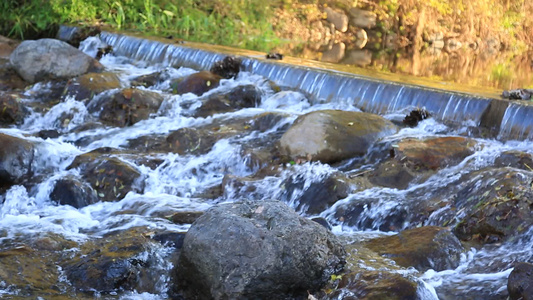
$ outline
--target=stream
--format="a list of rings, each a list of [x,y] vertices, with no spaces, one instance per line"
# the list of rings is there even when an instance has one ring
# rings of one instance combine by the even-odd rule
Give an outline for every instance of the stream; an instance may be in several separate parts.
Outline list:
[[[15,248],[38,236],[54,235],[77,244],[64,252],[78,252],[82,243],[140,227],[159,232],[186,232],[191,225],[170,222],[168,216],[182,212],[201,212],[219,203],[232,202],[246,198],[255,200],[280,199],[306,217],[321,217],[329,221],[333,232],[347,242],[394,234],[405,229],[428,225],[451,226],[458,223],[447,215],[452,199],[467,186],[465,178],[492,167],[499,156],[512,150],[533,155],[529,129],[517,129],[509,114],[520,114],[520,107],[510,104],[495,132],[487,137],[476,130],[482,119],[480,111],[487,107],[486,99],[477,95],[443,93],[442,100],[451,104],[438,108],[427,99],[440,93],[432,89],[422,89],[422,95],[414,88],[397,84],[390,86],[378,81],[353,87],[349,81],[293,74],[283,65],[271,70],[251,63],[233,79],[222,79],[219,86],[200,96],[189,93],[178,95],[171,92],[171,81],[206,68],[224,55],[203,56],[202,52],[185,53],[182,59],[201,63],[185,65],[170,57],[169,50],[155,47],[145,48],[103,33],[101,39],[92,37],[82,43],[80,50],[94,57],[99,43],[113,44],[114,54],[104,55],[100,61],[108,72],[118,75],[121,87],[130,87],[135,78],[161,71],[161,81],[152,86],[136,88],[157,93],[164,98],[159,110],[148,118],[126,127],[103,126],[90,106],[98,105],[98,100],[116,90],[109,90],[98,94],[87,104],[69,97],[43,110],[29,104],[38,102],[40,95],[53,88],[53,84],[39,83],[26,90],[21,101],[32,108],[21,124],[0,129],[1,133],[26,140],[35,145],[32,185],[12,185],[0,197],[0,243],[3,249]],[[377,113],[398,124],[409,112],[418,107],[426,107],[434,115],[412,127],[403,126],[398,132],[378,141],[363,158],[346,160],[334,164],[300,161],[280,164],[275,172],[253,149],[269,149],[299,116],[315,111],[329,109]],[[335,174],[341,174],[347,178],[358,178],[379,166],[388,155],[388,148],[402,140],[429,137],[466,137],[476,142],[475,150],[454,164],[420,176],[425,179],[414,179],[404,189],[349,182],[350,192],[319,212],[309,212],[309,207],[299,201],[310,188]],[[457,269],[419,272],[413,269],[405,270],[423,283],[419,293],[419,299],[507,299],[507,280],[515,262],[533,262],[533,228],[527,228],[508,240],[465,249]],[[60,178],[80,176],[80,168],[70,167],[77,157],[91,151],[117,159],[138,171],[142,188],[132,189],[118,201],[101,201],[79,208],[59,204],[50,197],[56,183]],[[181,154],[138,146],[148,139],[158,139],[184,128],[209,128],[223,134],[208,148]],[[169,246],[147,250],[157,282],[150,292],[132,291],[104,294],[94,291],[94,295],[102,299],[167,299],[170,280],[168,260],[172,252]],[[207,97],[250,85],[254,86],[262,97],[259,105],[204,117],[196,116],[195,112]],[[36,299],[22,286],[11,286],[0,280],[0,297],[8,299]],[[444,201],[421,218],[415,217],[416,207],[438,198]],[[349,218],[339,218],[339,212],[351,208],[354,203],[365,203],[357,214]],[[74,298],[84,298],[87,294],[72,292],[67,279],[63,279],[58,289]],[[266,114],[274,115],[266,128],[254,127],[254,120]],[[38,137],[44,130],[58,132],[57,136]],[[131,46],[138,55],[125,56]],[[99,152],[103,147],[115,149],[110,152]],[[327,80],[337,80],[334,88]],[[297,89],[290,80],[301,83]],[[323,96],[332,90],[334,97]],[[348,97],[361,94],[357,100]]]

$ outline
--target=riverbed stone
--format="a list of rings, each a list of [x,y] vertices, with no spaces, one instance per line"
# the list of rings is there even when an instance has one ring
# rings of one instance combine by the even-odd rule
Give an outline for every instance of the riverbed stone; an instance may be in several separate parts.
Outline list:
[[[290,177],[282,183],[283,189],[281,200],[288,203],[294,203],[296,210],[305,214],[312,215],[319,214],[339,200],[347,197],[352,190],[348,178],[339,173],[334,173],[321,176],[320,180],[311,182],[305,182],[310,179],[300,175]]]
[[[474,153],[477,142],[473,139],[462,137],[431,137],[422,139],[414,138],[407,138],[400,141],[393,147],[391,155],[399,162],[402,162],[410,168],[414,170],[436,170],[455,165],[459,163],[468,156]]]
[[[19,42],[0,35],[0,59],[9,59],[10,54],[14,51],[17,46],[18,46]]]
[[[299,216],[286,205],[278,201],[245,201],[243,202],[222,204],[210,209],[195,221],[187,233],[181,253],[178,266],[175,270],[178,285],[187,297],[202,299],[284,299],[288,297],[306,296],[308,292],[316,291],[328,281],[331,275],[339,272],[343,269],[345,252],[344,248],[335,236],[317,223]]]
[[[358,27],[367,29],[371,29],[375,27],[377,23],[377,17],[376,13],[369,11],[353,7],[349,10],[350,20],[350,25],[352,25]]]
[[[165,274],[155,265],[160,262],[156,251],[160,248],[160,243],[150,238],[153,233],[145,228],[140,227],[122,231],[114,232],[98,239],[88,241],[80,246],[79,250],[74,253],[74,257],[61,263],[64,275],[77,290],[89,293],[115,293],[119,291],[132,291],[152,293],[159,292],[157,286],[159,278]]]
[[[533,299],[533,264],[524,262],[519,262],[514,265],[513,271],[509,274],[507,287],[509,294],[509,299],[514,300],[528,300]]]
[[[334,163],[349,158],[357,157],[365,155],[370,146],[379,139],[397,132],[397,127],[389,121],[380,116],[368,113],[348,111],[332,110],[323,110],[309,113],[299,117],[280,139],[280,151],[282,155],[286,155],[292,159],[304,158],[314,161],[320,161],[324,163]]]
[[[0,154],[0,187],[9,186],[13,184],[19,184],[24,182],[32,176],[32,165],[35,153],[35,147],[32,143],[24,139],[1,133],[0,134]]]
[[[67,169],[79,168],[82,178],[88,182],[98,197],[102,201],[117,201],[123,198],[130,191],[141,193],[143,189],[142,176],[139,170],[135,167],[125,162],[112,154],[107,154],[112,150],[105,148],[100,148],[90,152],[77,156]]]
[[[199,96],[212,89],[218,87],[220,81],[222,77],[213,73],[209,71],[203,71],[196,73],[192,74],[184,78],[179,78],[175,80],[171,81],[170,86],[173,93],[181,95],[187,93],[192,93]]]
[[[28,113],[28,109],[21,103],[19,95],[16,94],[0,92],[0,127],[11,125],[18,125],[23,123],[25,117]]]
[[[127,88],[105,97],[101,97],[89,103],[88,108],[89,112],[99,112],[99,119],[106,125],[122,127],[130,126],[142,120],[148,119],[150,115],[157,112],[163,101],[163,96],[158,93],[150,91],[132,88]]]
[[[73,77],[93,71],[102,71],[103,67],[98,61],[79,50],[64,42],[53,39],[41,39],[39,40],[27,40],[22,42],[10,55],[10,61],[14,68],[21,77],[28,82],[32,83],[49,79],[69,79]]]
[[[12,90],[18,91],[22,90],[30,84],[24,81],[12,67],[9,63],[8,60],[4,60],[0,59],[0,91],[14,91]]]
[[[321,60],[322,61],[326,62],[337,63],[343,59],[345,54],[346,45],[343,42],[339,42],[332,45],[332,46],[322,53]]]
[[[50,195],[50,199],[56,202],[61,205],[68,205],[72,206],[76,208],[81,208],[99,201],[95,191],[86,183],[73,176],[67,176],[56,181],[53,189]]]
[[[202,101],[202,105],[195,111],[194,115],[197,117],[206,117],[218,113],[223,113],[233,111],[244,108],[257,107],[261,102],[261,92],[253,85],[241,85],[232,89],[228,92],[210,95],[208,98]]]
[[[327,21],[333,24],[338,31],[342,32],[346,32],[348,28],[349,17],[344,13],[344,12],[333,9],[329,7],[324,7],[324,11],[327,15]]]
[[[368,248],[387,258],[394,260],[399,265],[405,267],[413,267],[422,272],[431,269],[438,271],[449,269],[454,269],[458,266],[461,254],[464,250],[459,240],[453,234],[450,229],[436,226],[427,226],[423,227],[405,230],[395,235],[376,238],[369,241],[365,244]]]
[[[462,240],[470,240],[481,243],[494,243],[504,241],[517,236],[522,233],[533,225],[533,216],[529,213],[533,205],[533,193],[531,186],[533,179],[533,172],[529,171],[505,167],[506,168],[490,168],[481,170],[468,175],[462,179],[464,183],[462,189],[458,191],[454,199],[455,210],[458,212],[451,221],[458,221],[453,232]]]
[[[87,102],[92,99],[95,95],[107,90],[116,89],[121,87],[120,79],[118,78],[117,74],[109,72],[104,72],[100,73],[88,73],[77,77],[68,81],[64,94],[64,97],[72,97],[77,100]]]
[[[229,79],[237,77],[238,73],[240,72],[241,64],[242,63],[241,59],[233,56],[226,56],[225,58],[219,61],[215,62],[213,66],[210,70],[212,73],[222,77],[222,78]]]
[[[495,160],[494,163],[494,167],[510,167],[524,170],[533,171],[533,156],[529,153],[515,150],[503,151]]]

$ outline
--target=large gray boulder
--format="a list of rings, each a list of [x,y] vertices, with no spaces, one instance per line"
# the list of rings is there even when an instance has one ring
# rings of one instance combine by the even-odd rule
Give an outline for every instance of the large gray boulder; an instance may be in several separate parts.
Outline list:
[[[299,117],[280,139],[280,151],[282,155],[286,155],[293,159],[302,158],[315,161],[318,160],[324,163],[333,163],[349,158],[361,156],[365,154],[370,146],[377,140],[388,135],[396,133],[398,129],[393,123],[377,115],[368,113],[348,111],[332,110],[323,110],[309,113]]]
[[[32,83],[49,79],[67,79],[90,72],[94,72],[103,70],[103,66],[98,61],[79,50],[64,42],[53,39],[42,39],[38,40],[27,40],[22,42],[10,55],[10,62],[19,75],[28,82]]]
[[[284,203],[277,201],[244,202],[223,204],[210,209],[195,221],[186,235],[176,271],[177,285],[187,299],[283,299],[299,296],[306,296],[308,291],[312,292],[319,289],[327,282],[331,275],[340,272],[344,266],[345,252],[344,248],[336,237],[324,227],[313,221],[300,217]]]
[[[34,157],[34,145],[30,142],[20,138],[0,133],[0,158],[0,186],[21,183],[31,177],[32,172],[31,167]]]

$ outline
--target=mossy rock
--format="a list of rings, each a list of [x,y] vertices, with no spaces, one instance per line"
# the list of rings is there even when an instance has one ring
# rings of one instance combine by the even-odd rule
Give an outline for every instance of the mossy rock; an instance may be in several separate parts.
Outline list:
[[[120,79],[118,77],[116,73],[104,72],[102,73],[90,73],[82,75],[68,81],[64,94],[64,97],[73,97],[75,100],[88,102],[90,100],[96,95],[107,90],[116,89],[121,87]]]

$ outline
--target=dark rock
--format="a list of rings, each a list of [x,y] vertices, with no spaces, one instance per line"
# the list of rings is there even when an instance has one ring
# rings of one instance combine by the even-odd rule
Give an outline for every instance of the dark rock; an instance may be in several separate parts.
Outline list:
[[[100,60],[103,56],[108,54],[113,53],[113,47],[109,45],[102,47],[97,49],[96,57],[94,57],[98,60]]]
[[[122,199],[129,191],[142,192],[143,188],[141,180],[141,173],[133,166],[124,162],[118,158],[111,155],[105,154],[105,149],[95,149],[97,150],[77,156],[72,163],[67,169],[79,168],[83,179],[87,181],[96,192],[97,196],[103,201],[116,201]]]
[[[182,211],[174,213],[170,218],[170,221],[176,224],[191,224],[203,214],[205,212],[199,211]]]
[[[87,106],[90,112],[100,111],[99,117],[102,122],[108,125],[121,127],[130,126],[142,120],[148,119],[150,115],[157,112],[164,98],[158,93],[144,90],[128,88],[120,91],[108,97],[102,97],[97,100],[99,101],[93,101]]]
[[[411,127],[416,127],[420,121],[424,120],[430,117],[431,116],[429,112],[427,110],[418,108],[412,111],[404,118],[403,123],[408,126]]]
[[[351,190],[350,186],[346,178],[343,178],[341,174],[330,174],[323,176],[317,181],[305,184],[308,179],[300,175],[294,177],[290,177],[281,184],[284,186],[283,192],[281,196],[281,200],[288,203],[294,203],[296,206],[296,210],[309,215],[319,214],[339,200],[347,197]]]
[[[370,249],[385,257],[392,259],[399,265],[403,267],[413,267],[422,272],[431,269],[438,271],[449,269],[454,269],[458,266],[461,254],[464,250],[460,242],[449,229],[441,227],[427,226],[403,231],[396,235],[377,238],[369,241],[364,245]]]
[[[512,150],[503,152],[496,158],[493,167],[511,167],[515,168],[529,171],[533,171],[533,157],[530,153]]]
[[[370,229],[385,231],[398,231],[404,229],[407,224],[415,224],[419,218],[427,218],[426,214],[420,216],[418,212],[411,212],[409,207],[402,205],[398,205],[388,208],[385,214],[373,214],[370,212],[375,212],[382,209],[379,207],[383,204],[376,199],[354,199],[351,201],[338,206],[335,211],[335,219],[340,223],[357,228],[361,230]],[[420,209],[423,210],[423,205],[420,205]]]
[[[533,264],[528,263],[524,262],[519,262],[514,265],[514,269],[510,274],[508,278],[508,282],[507,287],[509,294],[509,299],[514,300],[529,300],[533,299]]]
[[[32,177],[32,165],[35,153],[34,145],[30,142],[23,139],[1,133],[0,134],[0,154],[0,187],[9,186],[13,184],[20,184]]]
[[[502,96],[504,98],[512,100],[530,100],[533,93],[533,89],[516,89],[514,90],[507,90],[503,91]]]
[[[95,36],[101,33],[101,32],[100,28],[91,26],[89,27],[76,27],[70,35],[66,36],[65,37],[65,38],[58,36],[58,39],[60,39],[68,43],[74,47],[77,48],[79,47],[81,42],[87,39],[88,37]],[[68,28],[71,29],[73,28]]]
[[[23,123],[25,116],[29,113],[26,107],[22,105],[22,104],[17,96],[13,94],[4,93],[0,92],[0,126],[8,125],[19,124]]]
[[[152,249],[157,249],[157,243],[147,237],[146,231],[138,227],[124,232],[116,232],[99,239],[89,241],[82,245],[75,257],[64,262],[62,266],[65,275],[71,284],[78,290],[86,292],[113,293],[120,291],[132,291],[154,293],[158,292],[157,286],[159,277],[165,274],[157,267],[159,255]]]
[[[459,190],[454,200],[455,208],[459,213],[451,220],[460,222],[454,227],[454,233],[462,240],[471,240],[483,243],[493,243],[503,241],[516,236],[529,228],[533,223],[533,216],[529,213],[533,207],[533,193],[531,186],[533,179],[533,172],[508,168],[501,168],[497,169],[487,169],[471,174],[461,180],[464,182],[463,188]]]
[[[202,72],[195,73],[184,78],[180,78],[171,82],[170,85],[172,89],[173,93],[178,94],[192,93],[199,96],[212,89],[218,87],[220,80],[222,77],[211,72],[207,71],[200,71]]]
[[[210,95],[203,103],[201,107],[195,112],[195,116],[200,117],[206,117],[218,113],[222,113],[232,111],[243,108],[252,107],[257,107],[261,102],[261,92],[253,85],[245,85],[243,86],[238,86],[226,93]]]
[[[321,225],[325,227],[327,229],[331,231],[332,230],[332,226],[331,225],[325,218],[321,217],[315,217],[310,219],[315,222],[316,222]]]
[[[278,201],[261,201],[223,204],[206,211],[192,226],[186,236],[180,257],[179,264],[175,271],[179,288],[183,289],[187,298],[206,299],[284,299],[288,297],[301,297],[319,289],[328,281],[331,275],[340,272],[344,264],[344,248],[333,234],[317,223],[300,217],[284,204]]]
[[[407,167],[401,162],[397,160],[388,160],[378,165],[378,167],[371,171],[369,175],[369,181],[374,184],[381,186],[392,188],[401,189],[406,189],[411,181],[415,178],[416,174]]]
[[[204,154],[210,151],[213,145],[216,143],[217,139],[215,136],[206,134],[200,130],[195,128],[181,128],[169,134],[166,140],[170,146],[172,151],[183,155],[189,153]]]
[[[64,42],[53,39],[41,39],[36,41],[26,40],[21,43],[10,56],[10,61],[14,68],[21,77],[28,82],[32,83],[49,79],[68,79],[89,72],[99,71],[103,70],[103,66],[96,60],[77,49]]]
[[[277,53],[269,53],[265,55],[266,59],[278,60],[282,60],[283,58],[283,54]]]
[[[474,148],[478,143],[473,139],[462,137],[435,137],[422,139],[414,138],[407,138],[399,142],[393,146],[393,151],[392,155],[397,161],[402,162],[412,170],[436,170],[458,164],[466,157],[474,153]]]
[[[142,75],[131,80],[131,85],[133,86],[137,86],[150,87],[155,85],[163,81],[164,80],[160,77],[162,76],[162,72],[153,72],[155,73],[145,74],[147,75]]]
[[[37,136],[43,139],[48,139],[48,138],[52,139],[57,138],[61,135],[60,134],[57,130],[42,130],[38,132]]]
[[[321,111],[315,111],[299,117],[294,123],[285,133],[280,140],[280,153],[290,157],[294,160],[301,158],[314,161],[318,160],[324,163],[331,163],[338,162],[344,159],[365,155],[371,145],[380,138],[393,134],[397,131],[397,127],[387,120],[377,115],[367,113],[335,110],[325,110]]]
[[[165,246],[169,246],[173,247],[177,249],[181,249],[186,235],[186,232],[162,232],[164,233],[160,233],[153,235],[152,239],[157,241],[161,243],[161,244]]]
[[[11,66],[9,63],[1,63],[2,61],[0,60],[0,91],[22,90],[28,86],[29,84],[22,79]]]
[[[240,71],[241,63],[242,63],[241,59],[231,56],[226,56],[223,60],[215,62],[214,66],[209,71],[223,78],[228,79],[236,77]]]
[[[55,201],[61,205],[70,205],[76,208],[81,208],[99,201],[95,191],[87,184],[73,177],[65,177],[56,181],[55,185],[50,195],[50,200]]]
[[[85,74],[68,81],[64,94],[63,93],[64,97],[72,97],[79,101],[87,101],[91,100],[94,96],[104,91],[113,89],[120,88],[121,85],[120,80],[116,74],[107,72],[101,73],[91,73]]]

